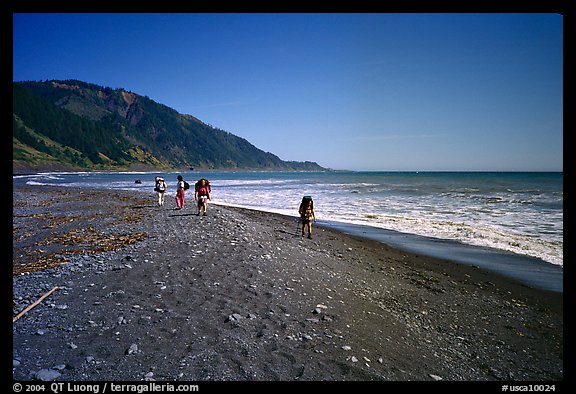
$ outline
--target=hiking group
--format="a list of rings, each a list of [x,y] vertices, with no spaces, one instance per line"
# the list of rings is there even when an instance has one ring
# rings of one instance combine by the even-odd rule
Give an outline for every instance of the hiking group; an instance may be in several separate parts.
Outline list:
[[[312,239],[312,221],[316,222],[313,201],[311,196],[304,196],[300,204],[298,211],[300,216],[299,221],[301,225],[301,235],[303,238],[307,229],[308,239]],[[201,215],[206,216],[207,212],[207,201],[212,201],[210,181],[205,178],[201,178],[195,184],[194,195],[197,205],[197,211],[196,215]],[[176,210],[184,209],[185,201],[185,191],[190,189],[190,185],[178,174],[177,181],[177,188],[175,200],[176,202]],[[155,180],[155,186],[154,191],[158,192],[158,206],[164,206],[164,195],[168,189],[165,181],[162,177],[157,176]]]
[[[197,203],[197,215],[203,214],[205,217],[207,210],[207,201],[211,199],[211,188],[209,180],[202,178],[195,183],[195,199]],[[175,198],[176,204],[176,210],[184,209],[186,190],[190,189],[189,183],[183,179],[182,175],[178,175],[177,178],[176,194]],[[156,191],[158,195],[158,206],[164,206],[164,195],[167,190],[167,186],[164,178],[157,176],[155,180],[155,186],[154,191]]]

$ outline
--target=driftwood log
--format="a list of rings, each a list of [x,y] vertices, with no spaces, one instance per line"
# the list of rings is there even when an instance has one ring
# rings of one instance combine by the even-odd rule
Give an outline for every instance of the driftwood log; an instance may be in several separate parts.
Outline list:
[[[52,289],[44,294],[37,300],[15,316],[13,319],[13,323],[15,322],[23,316],[29,311],[35,307],[54,292],[59,289],[59,287],[55,287]]]

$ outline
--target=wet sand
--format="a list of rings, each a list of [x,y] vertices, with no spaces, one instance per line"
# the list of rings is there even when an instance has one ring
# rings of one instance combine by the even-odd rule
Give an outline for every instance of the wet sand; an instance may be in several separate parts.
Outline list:
[[[442,239],[398,232],[369,226],[344,223],[330,222],[325,225],[348,234],[358,235],[364,238],[373,239],[412,253],[423,254],[458,263],[472,266],[476,266],[513,279],[530,287],[559,292],[563,292],[563,267],[533,257],[521,255],[492,248],[464,244],[458,241]]]
[[[454,382],[458,381],[559,382],[564,381],[563,322],[563,294],[529,287],[511,279],[479,268],[399,250],[379,242],[350,235],[328,228],[316,228],[312,240],[300,237],[293,217],[210,204],[207,217],[199,216],[189,193],[185,209],[176,211],[173,199],[167,198],[165,207],[156,206],[156,198],[121,192],[21,186],[13,191],[13,317],[52,288],[57,290],[13,324],[13,380],[96,381],[297,381]]]

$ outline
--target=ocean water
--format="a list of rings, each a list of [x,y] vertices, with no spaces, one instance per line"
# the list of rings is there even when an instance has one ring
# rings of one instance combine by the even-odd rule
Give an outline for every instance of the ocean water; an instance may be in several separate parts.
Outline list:
[[[48,173],[14,176],[13,181],[36,185],[55,185],[121,189],[153,195],[154,177],[161,174],[167,180],[169,197],[175,195],[176,179],[179,174],[192,184],[201,177],[211,179],[213,202],[218,204],[252,208],[296,217],[301,197],[308,194],[313,197],[318,224],[360,229],[381,230],[390,233],[420,237],[434,241],[439,240],[478,247],[539,260],[558,267],[563,267],[563,173],[477,172],[224,172],[155,173],[116,172],[112,173]]]

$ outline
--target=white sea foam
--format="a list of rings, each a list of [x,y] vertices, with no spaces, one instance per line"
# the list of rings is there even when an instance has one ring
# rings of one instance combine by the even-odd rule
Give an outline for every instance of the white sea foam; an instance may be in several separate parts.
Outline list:
[[[559,240],[548,240],[536,238],[533,235],[518,233],[513,226],[509,229],[503,227],[462,223],[447,221],[438,221],[402,216],[393,216],[357,211],[348,214],[341,212],[325,212],[318,210],[317,217],[320,222],[324,220],[376,227],[399,232],[443,239],[449,239],[472,245],[494,248],[541,259],[554,264],[563,266],[563,242]],[[235,203],[219,203],[225,205],[257,209],[290,216],[296,216],[295,210],[286,208],[274,208],[269,205],[263,204],[254,205],[239,202]]]
[[[544,216],[544,211],[530,208],[535,204],[534,197],[542,191],[489,190],[487,194],[477,187],[462,187],[455,190],[430,195],[419,185],[397,185],[393,187],[370,182],[348,183],[319,183],[304,185],[276,181],[262,184],[280,184],[280,188],[245,189],[240,188],[228,189],[226,181],[219,185],[218,195],[221,201],[232,205],[259,209],[289,215],[297,215],[299,200],[303,194],[314,194],[316,211],[318,219],[365,225],[406,233],[453,240],[472,245],[494,248],[537,258],[563,266],[562,210],[556,209]],[[558,203],[558,197],[542,197],[537,204]]]

